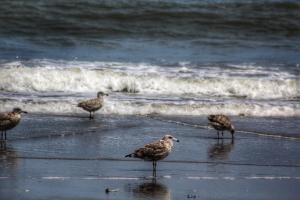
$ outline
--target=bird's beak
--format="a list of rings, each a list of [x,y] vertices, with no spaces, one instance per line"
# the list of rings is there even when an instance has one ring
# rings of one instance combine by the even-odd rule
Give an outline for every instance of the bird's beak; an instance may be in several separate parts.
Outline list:
[[[25,111],[23,111],[21,112],[27,114],[29,112]]]
[[[176,138],[174,137],[173,137],[173,141],[178,142],[180,141]]]
[[[103,95],[108,96],[110,95],[106,93]]]

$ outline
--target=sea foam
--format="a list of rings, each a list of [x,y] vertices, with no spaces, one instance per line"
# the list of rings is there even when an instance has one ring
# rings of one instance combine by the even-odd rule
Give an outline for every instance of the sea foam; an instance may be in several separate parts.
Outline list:
[[[187,62],[183,62],[172,65],[163,66],[147,63],[90,62],[49,60],[32,60],[28,61],[0,62],[0,101],[0,110],[9,110],[17,105],[31,112],[44,113],[77,113],[85,112],[76,106],[79,101],[89,98],[95,97],[97,91],[107,92],[111,95],[105,98],[105,105],[100,111],[104,114],[148,114],[155,113],[169,115],[204,115],[218,113],[233,115],[260,116],[300,116],[299,93],[299,80],[295,74],[275,67],[269,68],[253,65],[229,65],[225,66],[211,65],[200,66]]]
[[[221,70],[218,68],[191,69],[192,72],[187,74],[183,72],[175,67],[169,70],[162,67],[153,66],[144,64],[112,63],[99,64],[91,63],[66,63],[58,65],[57,63],[46,63],[41,62],[32,67],[22,63],[9,63],[0,68],[0,90],[13,92],[96,92],[99,90],[117,92],[148,94],[181,95],[190,95],[201,96],[205,95],[212,96],[219,96],[238,97],[256,99],[275,99],[279,98],[290,99],[299,98],[299,90],[300,80],[291,74],[290,75],[285,72],[269,72],[266,75],[267,70],[263,71],[258,68],[257,69],[249,68],[249,70],[242,69],[232,70]],[[245,76],[245,74],[251,74],[251,76]],[[259,76],[254,76],[256,72]],[[262,78],[262,73],[265,73]]]

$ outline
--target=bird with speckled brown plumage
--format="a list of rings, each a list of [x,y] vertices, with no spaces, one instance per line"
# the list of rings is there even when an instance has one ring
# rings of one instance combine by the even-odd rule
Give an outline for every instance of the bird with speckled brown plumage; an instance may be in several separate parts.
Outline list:
[[[1,140],[7,140],[6,131],[11,129],[18,125],[21,119],[21,114],[23,113],[27,113],[27,112],[22,110],[19,108],[14,108],[12,112],[8,112],[0,113],[0,122]]]
[[[103,96],[107,96],[109,95],[102,92],[98,92],[97,94],[97,98],[84,101],[81,102],[76,106],[80,107],[85,110],[89,112],[90,114],[89,118],[92,119],[94,118],[94,112],[102,108],[104,103],[104,99]]]
[[[179,142],[180,141],[171,135],[166,135],[161,139],[153,142],[145,145],[146,146],[137,149],[132,153],[125,156],[126,157],[133,157],[142,159],[148,161],[152,161],[153,163],[153,176],[156,176],[156,165],[158,160],[161,160],[168,156],[172,149],[173,145],[173,141]]]
[[[220,114],[218,115],[210,115],[208,116],[208,120],[210,121],[209,125],[210,125],[215,129],[217,130],[218,137],[219,139],[219,130],[222,134],[223,137],[223,132],[227,130],[228,131],[230,131],[233,139],[234,137],[235,129],[229,117],[225,115]]]

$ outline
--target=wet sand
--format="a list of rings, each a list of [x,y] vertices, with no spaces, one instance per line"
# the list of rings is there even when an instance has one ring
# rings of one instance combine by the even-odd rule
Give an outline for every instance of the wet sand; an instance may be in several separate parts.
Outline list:
[[[207,121],[205,117],[124,116],[109,116],[97,115],[95,120],[88,120],[87,115],[67,116],[26,115],[18,127],[8,133],[8,141],[6,145],[6,150],[0,150],[0,199],[127,199],[298,199],[300,193],[299,189],[300,181],[300,133],[296,130],[300,130],[299,119],[295,118],[249,118],[237,117],[233,118],[237,129],[241,131],[236,133],[234,142],[230,138],[230,134],[225,133],[224,139],[217,140],[215,131],[207,128]],[[166,133],[170,133],[180,139],[180,143],[176,143],[173,152],[163,161],[158,163],[157,179],[152,179],[152,164],[141,160],[124,158],[125,155],[144,144],[160,138]],[[105,193],[106,188],[118,189],[117,192]]]

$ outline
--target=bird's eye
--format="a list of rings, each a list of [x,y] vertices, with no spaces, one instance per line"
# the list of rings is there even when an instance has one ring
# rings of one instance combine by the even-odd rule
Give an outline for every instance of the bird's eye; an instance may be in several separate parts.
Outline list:
[[[170,139],[172,139],[172,136],[167,137]]]

